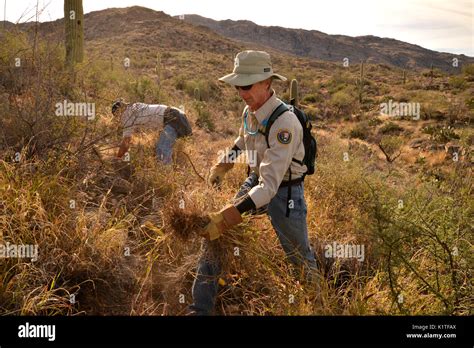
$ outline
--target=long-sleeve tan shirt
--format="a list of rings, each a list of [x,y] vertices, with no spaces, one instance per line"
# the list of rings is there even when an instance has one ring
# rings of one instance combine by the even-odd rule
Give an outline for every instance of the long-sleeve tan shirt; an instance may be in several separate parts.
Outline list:
[[[268,138],[269,146],[268,148],[264,134],[266,121],[282,102],[274,93],[257,111],[252,112],[246,107],[242,115],[242,125],[240,129],[238,138],[233,142],[242,150],[246,150],[249,156],[256,159],[256,163],[250,162],[251,169],[259,176],[259,184],[251,189],[249,195],[257,208],[268,204],[275,195],[281,183],[289,180],[289,169],[291,169],[291,180],[302,177],[307,169],[305,165],[301,165],[291,159],[302,161],[305,153],[303,142],[303,129],[296,115],[290,111],[284,112],[271,126]],[[244,117],[247,117],[247,131],[244,126]],[[262,132],[252,135],[258,128]],[[254,151],[253,155],[248,153]]]

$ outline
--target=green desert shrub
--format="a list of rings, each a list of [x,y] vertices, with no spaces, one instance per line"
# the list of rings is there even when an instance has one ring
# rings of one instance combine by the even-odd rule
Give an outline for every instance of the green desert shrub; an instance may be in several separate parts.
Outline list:
[[[366,122],[361,122],[352,128],[349,133],[349,137],[352,138],[357,138],[362,140],[366,140],[368,137],[370,133],[368,125]]]
[[[354,111],[355,107],[354,105],[357,104],[357,99],[350,89],[345,89],[347,90],[342,90],[337,92],[332,95],[330,100],[330,104],[335,110],[335,115],[339,115],[346,114],[344,115],[350,114]]]
[[[454,129],[449,126],[431,125],[422,128],[422,132],[429,135],[432,140],[439,143],[445,143],[454,140],[460,139],[459,135],[456,133]]]
[[[380,133],[383,134],[398,134],[402,132],[403,130],[403,128],[397,124],[393,122],[389,122],[385,124],[380,128]]]

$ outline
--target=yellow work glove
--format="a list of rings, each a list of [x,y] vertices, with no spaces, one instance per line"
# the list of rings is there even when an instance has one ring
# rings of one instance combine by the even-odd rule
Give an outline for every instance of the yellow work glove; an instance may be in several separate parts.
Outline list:
[[[230,204],[225,207],[220,211],[216,213],[209,214],[210,221],[204,229],[203,236],[212,241],[219,238],[225,231],[242,222],[242,218],[239,212],[236,207]]]
[[[211,168],[210,175],[208,181],[209,184],[216,187],[219,187],[226,173],[233,167],[233,163],[218,163]]]

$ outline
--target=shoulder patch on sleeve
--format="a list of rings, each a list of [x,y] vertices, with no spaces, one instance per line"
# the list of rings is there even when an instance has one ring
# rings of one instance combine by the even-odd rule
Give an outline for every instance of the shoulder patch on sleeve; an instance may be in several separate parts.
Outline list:
[[[277,135],[277,140],[282,144],[290,144],[292,140],[292,134],[289,130],[285,129],[279,129]]]

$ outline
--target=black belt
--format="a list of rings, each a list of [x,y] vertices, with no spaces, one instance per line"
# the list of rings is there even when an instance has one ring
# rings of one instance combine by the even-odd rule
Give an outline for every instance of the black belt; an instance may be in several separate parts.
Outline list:
[[[303,177],[289,181],[284,181],[280,184],[279,188],[291,186],[295,186],[300,184],[304,181]]]

